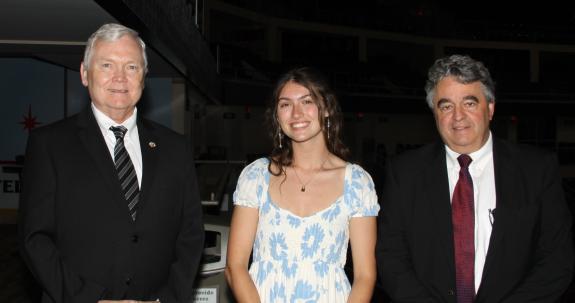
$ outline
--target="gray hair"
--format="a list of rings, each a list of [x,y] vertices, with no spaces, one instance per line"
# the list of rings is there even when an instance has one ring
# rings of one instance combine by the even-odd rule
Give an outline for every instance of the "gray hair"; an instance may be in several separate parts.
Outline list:
[[[128,35],[135,39],[141,47],[142,56],[144,65],[144,75],[148,70],[148,62],[146,52],[146,46],[143,40],[139,36],[138,32],[125,26],[119,24],[113,23],[103,24],[96,32],[94,32],[88,39],[84,53],[83,63],[86,70],[90,68],[92,53],[94,46],[98,40],[101,40],[111,42],[116,41],[123,37],[123,36]]]
[[[444,77],[452,76],[460,83],[465,84],[469,84],[480,80],[484,95],[488,102],[493,103],[495,100],[495,84],[490,75],[489,71],[482,62],[475,60],[468,56],[460,55],[451,55],[451,56],[438,59],[430,68],[428,72],[428,78],[425,85],[426,100],[430,108],[433,108],[433,99],[437,85]]]

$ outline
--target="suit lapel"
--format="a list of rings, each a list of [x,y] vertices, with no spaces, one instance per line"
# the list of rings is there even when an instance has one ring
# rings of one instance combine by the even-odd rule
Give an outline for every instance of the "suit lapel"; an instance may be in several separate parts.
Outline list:
[[[496,256],[498,247],[501,247],[505,237],[505,231],[508,229],[506,225],[511,223],[510,216],[517,206],[515,201],[520,201],[522,198],[515,196],[524,192],[516,189],[517,185],[516,181],[518,177],[514,175],[517,170],[514,166],[515,164],[513,157],[505,147],[504,143],[494,137],[493,144],[493,154],[496,194],[496,210],[493,223],[489,246],[484,267],[482,285],[484,280],[489,277],[489,272]]]
[[[455,274],[454,263],[451,208],[447,170],[445,157],[445,149],[443,144],[438,143],[434,148],[431,160],[425,174],[425,184],[428,184],[428,188],[425,189],[429,203],[434,203],[431,207],[432,213],[432,226],[437,227],[441,247],[447,248],[442,250],[446,251],[445,257],[445,261],[448,267],[449,272]]]
[[[97,169],[102,176],[102,180],[112,193],[117,200],[115,204],[122,208],[122,210],[126,210],[127,207],[123,196],[121,187],[112,158],[106,144],[95,118],[89,106],[78,115],[77,125],[78,127],[78,134],[83,145],[92,159],[96,164]],[[129,216],[128,212],[125,213]]]
[[[161,148],[159,140],[154,131],[154,126],[148,122],[141,118],[138,118],[138,132],[142,157],[142,179],[140,191],[140,199],[138,207],[138,217],[141,217],[145,205],[148,201],[149,194],[148,194],[154,183],[154,179],[157,174],[158,164],[157,158],[159,149]]]

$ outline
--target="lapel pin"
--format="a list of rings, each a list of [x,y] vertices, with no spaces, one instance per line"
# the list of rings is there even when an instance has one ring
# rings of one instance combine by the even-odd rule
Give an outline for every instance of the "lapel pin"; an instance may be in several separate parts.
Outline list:
[[[148,143],[148,144],[150,148],[155,148],[157,146],[155,142],[151,141]]]

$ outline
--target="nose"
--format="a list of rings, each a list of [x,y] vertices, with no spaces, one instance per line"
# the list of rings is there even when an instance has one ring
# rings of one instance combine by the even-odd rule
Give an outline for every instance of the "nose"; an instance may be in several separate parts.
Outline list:
[[[462,106],[455,106],[453,116],[456,121],[464,120],[465,114],[464,110]]]
[[[118,82],[122,82],[126,81],[126,71],[122,68],[117,68],[114,70],[113,79],[114,81]]]
[[[296,118],[302,116],[302,113],[303,109],[301,104],[297,103],[295,103],[293,107],[292,116]]]

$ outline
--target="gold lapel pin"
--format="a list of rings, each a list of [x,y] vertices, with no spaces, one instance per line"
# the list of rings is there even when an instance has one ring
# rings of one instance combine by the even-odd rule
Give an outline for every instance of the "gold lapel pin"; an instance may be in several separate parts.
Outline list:
[[[151,141],[148,143],[148,144],[150,148],[155,148],[157,146],[155,142]]]

